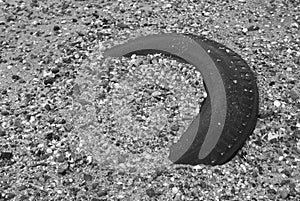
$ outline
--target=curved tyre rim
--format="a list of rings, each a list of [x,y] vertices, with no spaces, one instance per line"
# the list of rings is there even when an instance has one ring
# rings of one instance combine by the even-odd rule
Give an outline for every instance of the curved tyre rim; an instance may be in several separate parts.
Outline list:
[[[244,60],[238,55],[228,48],[214,41],[199,36],[191,35],[167,34],[159,34],[141,37],[130,41],[124,44],[116,46],[104,52],[104,56],[111,57],[131,56],[132,54],[141,55],[145,55],[155,53],[159,53],[179,59],[181,61],[194,65],[202,75],[208,96],[202,105],[198,114],[189,127],[183,134],[177,143],[173,144],[170,148],[170,153],[169,158],[173,163],[194,165],[198,164],[219,165],[226,163],[233,157],[243,145],[248,136],[253,132],[256,124],[258,112],[258,91],[256,81],[254,74]]]

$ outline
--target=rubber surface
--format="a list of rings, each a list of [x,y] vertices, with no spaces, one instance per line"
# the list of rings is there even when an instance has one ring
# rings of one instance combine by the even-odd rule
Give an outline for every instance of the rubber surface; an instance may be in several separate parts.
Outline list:
[[[124,44],[116,46],[104,52],[104,56],[120,57],[121,56],[131,56],[132,54],[143,55],[154,53],[161,53],[178,59],[183,62],[189,63],[195,66],[200,72],[203,78],[208,95],[201,108],[198,115],[191,124],[187,131],[183,134],[178,142],[170,147],[170,154],[169,159],[175,163],[196,165],[197,164],[222,165],[231,159],[243,145],[248,136],[253,132],[256,124],[258,112],[258,91],[254,74],[244,60],[238,55],[228,48],[214,41],[201,37],[193,35],[163,34],[142,37],[132,40]]]

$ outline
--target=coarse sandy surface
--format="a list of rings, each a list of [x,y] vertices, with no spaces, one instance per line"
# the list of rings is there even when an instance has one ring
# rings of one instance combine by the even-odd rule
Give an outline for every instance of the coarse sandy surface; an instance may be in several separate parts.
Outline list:
[[[300,0],[257,0],[215,1],[177,0],[147,1],[121,0],[117,1],[97,0],[0,0],[0,200],[129,200],[274,200],[300,200],[300,26]],[[255,130],[239,153],[229,162],[224,165],[211,167],[202,165],[192,166],[174,165],[167,160],[169,146],[180,137],[199,110],[199,106],[206,94],[201,81],[201,76],[192,66],[180,63],[160,55],[136,56],[129,58],[104,58],[102,54],[105,49],[139,36],[155,33],[190,33],[207,37],[227,46],[242,56],[256,74],[259,89],[260,105],[258,122]]]

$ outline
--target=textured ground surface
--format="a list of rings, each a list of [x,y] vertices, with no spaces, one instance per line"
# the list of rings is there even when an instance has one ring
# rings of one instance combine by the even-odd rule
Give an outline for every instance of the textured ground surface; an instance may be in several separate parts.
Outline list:
[[[0,0],[0,200],[209,200],[300,200],[300,188],[300,77],[299,0],[273,1],[247,0],[229,1],[160,1],[156,3],[146,3],[142,1],[75,0],[55,1],[26,1]],[[141,35],[165,32],[200,34],[224,44],[239,53],[256,73],[260,92],[260,109],[257,127],[245,146],[233,160],[220,167],[172,165],[166,158],[169,145],[177,139],[194,117],[205,94],[200,81],[201,76],[195,73],[193,67],[181,64],[159,55],[122,59],[102,58],[103,49]]]

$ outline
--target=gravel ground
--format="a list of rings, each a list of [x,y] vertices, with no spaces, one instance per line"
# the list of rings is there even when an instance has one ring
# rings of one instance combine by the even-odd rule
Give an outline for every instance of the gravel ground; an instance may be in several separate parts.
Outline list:
[[[186,1],[164,0],[151,3],[144,1],[73,0],[29,1],[0,0],[0,194],[0,200],[218,200],[300,200],[300,48],[299,25],[300,1],[294,0]],[[260,109],[257,127],[243,148],[234,159],[221,167],[172,165],[167,159],[168,147],[178,139],[196,115],[200,104],[206,95],[201,82],[201,76],[192,67],[159,55],[135,56],[128,58],[103,58],[102,53],[104,49],[142,35],[171,32],[200,34],[224,44],[239,53],[256,73],[260,92]]]

